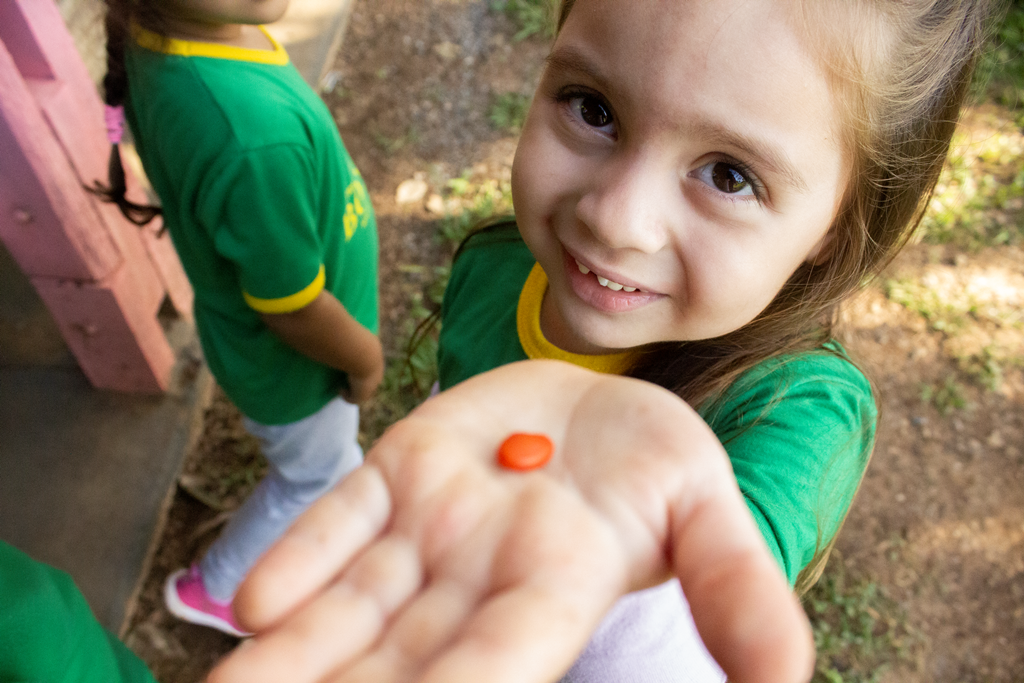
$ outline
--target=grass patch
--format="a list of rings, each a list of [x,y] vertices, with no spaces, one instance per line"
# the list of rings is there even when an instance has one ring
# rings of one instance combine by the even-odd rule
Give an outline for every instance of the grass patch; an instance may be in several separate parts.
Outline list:
[[[518,134],[521,130],[530,104],[530,97],[516,92],[508,92],[497,96],[493,101],[488,114],[488,118],[492,126],[499,130],[514,134]]]
[[[438,376],[437,353],[440,324],[437,318],[450,272],[450,261],[435,266],[407,264],[398,267],[399,273],[415,279],[419,284],[409,296],[394,349],[388,356],[383,382],[372,403],[367,405],[365,412],[363,441],[371,445],[387,427],[400,419],[429,396],[430,391]],[[490,178],[475,178],[471,170],[447,182],[443,193],[447,215],[437,223],[436,238],[448,248],[446,253],[453,253],[457,246],[473,228],[490,217],[511,213],[511,191],[509,183]]]
[[[435,267],[407,265],[398,267],[400,272],[417,275],[428,281],[425,288],[413,293],[407,303],[407,313],[403,319],[395,350],[388,355],[383,381],[372,403],[367,406],[364,422],[364,441],[371,445],[387,427],[401,419],[427,398],[437,377],[437,325],[432,324],[435,313],[439,310],[449,271],[448,265]]]
[[[962,356],[957,359],[961,369],[971,377],[984,388],[990,391],[996,391],[1001,388],[1005,372],[1004,367],[1007,363],[1007,359],[991,344],[982,348],[979,353]]]
[[[515,22],[518,29],[512,40],[519,41],[537,35],[547,38],[553,37],[555,28],[554,3],[550,0],[492,0],[490,6],[492,10],[503,12]]]
[[[953,151],[943,171],[922,226],[922,234],[925,241],[936,244],[952,244],[969,251],[1009,243],[1020,243],[1024,237],[1024,103],[1024,2],[1014,2],[993,36],[990,47],[983,56],[976,73],[972,99],[977,105],[988,101],[1006,108],[1017,130],[996,132],[970,144],[962,133],[954,138]]]
[[[471,172],[466,171],[462,176],[449,180],[446,186],[445,206],[448,214],[441,222],[438,233],[439,238],[453,246],[457,246],[475,226],[490,217],[512,213],[511,187],[509,182],[490,178],[479,180],[474,180]]]
[[[379,149],[389,154],[394,154],[399,152],[408,146],[418,144],[420,140],[420,134],[414,126],[409,126],[405,132],[395,136],[389,135],[375,129],[370,131],[371,137]]]
[[[953,151],[943,170],[921,227],[924,242],[935,244],[952,244],[970,252],[976,252],[985,247],[1020,243],[1024,237],[1024,136],[1019,133],[995,133],[978,142],[969,144],[962,133],[954,138]]]
[[[932,404],[943,415],[947,415],[955,410],[961,410],[968,407],[968,403],[964,393],[964,388],[955,374],[949,374],[942,383],[935,386],[927,384],[921,385],[921,401],[925,404]]]
[[[1015,119],[1018,126],[1024,128],[1024,54],[1024,3],[1018,0],[1009,6],[1007,14],[995,32],[991,45],[979,64],[975,88],[975,101],[987,99],[1003,106],[1016,110]]]
[[[924,317],[932,329],[952,334],[959,332],[969,324],[971,315],[977,311],[977,305],[961,291],[956,291],[957,297],[946,296],[930,283],[924,280],[898,279],[889,279],[882,284],[887,298]]]
[[[886,595],[884,589],[874,582],[849,576],[843,564],[841,556],[836,552],[818,583],[804,597],[804,608],[812,624],[817,658],[813,683],[875,683],[896,662],[907,659],[916,641],[907,624],[906,615],[897,603]]]

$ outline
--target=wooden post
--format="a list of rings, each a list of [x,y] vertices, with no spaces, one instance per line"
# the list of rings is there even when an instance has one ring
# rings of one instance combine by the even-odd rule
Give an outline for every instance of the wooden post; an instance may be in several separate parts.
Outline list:
[[[121,391],[155,393],[167,389],[175,357],[156,316],[165,295],[183,316],[191,317],[192,292],[167,237],[156,237],[160,223],[140,229],[123,218],[116,207],[99,201],[82,187],[106,178],[106,164],[110,148],[105,135],[102,103],[56,7],[52,0],[0,0],[0,238],[47,305],[85,374],[96,387]],[[134,198],[143,200],[133,178],[128,179]]]

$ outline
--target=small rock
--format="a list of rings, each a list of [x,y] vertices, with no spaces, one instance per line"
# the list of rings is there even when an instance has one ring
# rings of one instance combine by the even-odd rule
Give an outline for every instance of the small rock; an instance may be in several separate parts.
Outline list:
[[[428,198],[426,204],[427,211],[437,215],[443,215],[447,212],[443,198],[437,194],[431,194]]]
[[[427,183],[420,178],[414,178],[403,181],[398,187],[396,191],[396,202],[400,205],[412,204],[422,201],[429,189]]]
[[[987,438],[986,442],[990,447],[995,448],[1002,448],[1005,444],[1002,434],[997,430],[991,433]]]
[[[444,41],[433,46],[433,51],[446,62],[451,61],[459,56],[461,52],[461,47],[449,41]]]

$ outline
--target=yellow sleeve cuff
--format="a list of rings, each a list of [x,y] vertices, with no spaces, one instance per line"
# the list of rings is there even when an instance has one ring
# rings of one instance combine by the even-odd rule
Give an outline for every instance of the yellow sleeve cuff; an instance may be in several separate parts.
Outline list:
[[[260,313],[276,314],[289,313],[301,309],[313,301],[325,287],[325,266],[321,265],[318,274],[312,283],[297,293],[285,297],[272,299],[264,299],[255,297],[243,291],[243,298],[249,306]]]

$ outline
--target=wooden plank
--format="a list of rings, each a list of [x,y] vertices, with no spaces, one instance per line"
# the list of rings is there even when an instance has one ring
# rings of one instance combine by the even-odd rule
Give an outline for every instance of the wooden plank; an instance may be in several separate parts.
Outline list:
[[[138,296],[137,272],[126,264],[115,271],[102,282],[87,283],[49,278],[31,278],[33,284],[57,322],[65,339],[90,382],[98,388],[137,393],[159,393],[168,389],[175,359],[173,351],[153,311],[153,303]]]
[[[123,259],[122,253],[101,220],[93,200],[82,190],[79,178],[61,146],[55,139],[49,126],[5,46],[0,44],[0,147],[0,237],[26,274],[33,276],[59,277],[98,281],[119,266]],[[50,81],[55,90],[61,87]]]
[[[14,57],[18,70],[25,78],[38,79],[55,79],[49,61],[34,37],[22,7],[19,3],[4,0],[0,5],[0,42],[4,43]]]
[[[158,236],[163,224],[162,217],[157,217],[142,233],[143,241],[170,300],[180,317],[191,323],[194,317],[193,313],[194,293],[167,232]]]
[[[47,0],[0,0],[0,181],[0,237],[37,290],[86,375],[95,386],[119,391],[157,393],[166,390],[175,358],[156,315],[166,293],[184,317],[191,318],[192,291],[167,236],[157,237],[159,223],[141,229],[125,219],[115,206],[101,202],[84,190],[83,185],[106,180],[106,165],[110,150],[103,123],[103,105],[54,3]],[[146,201],[133,175],[126,169],[132,199]]]

